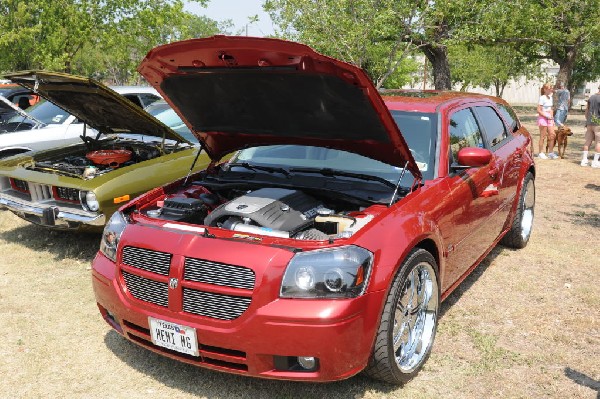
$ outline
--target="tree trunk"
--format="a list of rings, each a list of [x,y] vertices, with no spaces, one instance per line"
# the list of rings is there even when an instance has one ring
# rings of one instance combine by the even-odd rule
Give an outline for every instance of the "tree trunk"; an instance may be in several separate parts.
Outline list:
[[[571,93],[573,89],[572,84],[572,76],[579,48],[576,44],[571,46],[565,46],[565,48],[551,48],[552,60],[559,65],[559,70],[557,76],[557,82],[561,82]]]
[[[432,66],[433,71],[432,71],[434,82],[434,86],[436,90],[451,90],[451,77],[448,57],[447,46],[436,44],[428,44],[422,47],[422,50]]]

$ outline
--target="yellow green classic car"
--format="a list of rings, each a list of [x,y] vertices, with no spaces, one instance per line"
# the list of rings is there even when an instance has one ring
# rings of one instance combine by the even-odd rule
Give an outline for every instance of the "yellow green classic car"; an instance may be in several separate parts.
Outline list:
[[[170,128],[123,97],[95,80],[66,74],[28,71],[6,75],[13,81],[33,90],[38,94],[79,118],[86,125],[81,143],[39,152],[29,152],[0,160],[0,209],[7,209],[29,222],[55,229],[101,230],[108,219],[123,204],[143,193],[205,168],[210,161],[198,145],[187,140]]]

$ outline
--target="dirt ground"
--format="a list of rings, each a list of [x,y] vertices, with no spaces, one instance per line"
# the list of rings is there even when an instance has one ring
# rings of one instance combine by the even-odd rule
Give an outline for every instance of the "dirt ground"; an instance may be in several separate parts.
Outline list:
[[[402,388],[370,380],[360,375],[345,381],[327,384],[314,384],[259,380],[220,373],[182,364],[152,353],[130,343],[111,330],[99,316],[91,287],[90,263],[98,247],[99,236],[53,232],[28,224],[5,210],[0,213],[0,398],[353,398],[600,398],[600,173],[600,169],[582,168],[579,164],[583,139],[583,117],[572,113],[568,120],[574,131],[564,160],[537,160],[537,196],[534,231],[528,246],[523,251],[497,247],[442,306],[442,314],[432,356],[418,377]],[[520,117],[533,134],[537,145],[537,131],[533,115],[525,114]]]

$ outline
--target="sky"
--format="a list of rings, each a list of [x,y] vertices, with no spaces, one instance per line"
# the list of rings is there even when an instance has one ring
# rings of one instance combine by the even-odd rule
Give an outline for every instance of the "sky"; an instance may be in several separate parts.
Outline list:
[[[210,0],[207,7],[204,8],[193,2],[186,2],[185,9],[199,15],[204,15],[214,20],[221,21],[231,19],[235,25],[233,31],[242,30],[244,33],[247,24],[248,35],[260,37],[269,35],[274,33],[273,24],[268,14],[263,11],[262,6],[263,0]],[[259,15],[259,21],[248,25],[248,18],[255,15]]]

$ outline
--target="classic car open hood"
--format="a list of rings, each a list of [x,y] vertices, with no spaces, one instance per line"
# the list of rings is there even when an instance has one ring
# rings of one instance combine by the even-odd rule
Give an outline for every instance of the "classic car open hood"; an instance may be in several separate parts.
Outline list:
[[[213,159],[219,159],[226,154],[241,148],[272,144],[295,144],[321,146],[350,151],[397,166],[406,165],[415,177],[421,177],[420,172],[395,122],[368,76],[359,68],[317,53],[305,45],[276,39],[260,38],[216,36],[208,38],[188,40],[158,47],[150,51],[137,69],[163,96],[182,117]]]
[[[149,135],[188,143],[188,141],[144,111],[139,107],[111,89],[92,79],[66,74],[41,71],[23,71],[4,75],[9,79],[35,92],[78,118],[89,126],[105,134],[126,133]]]

